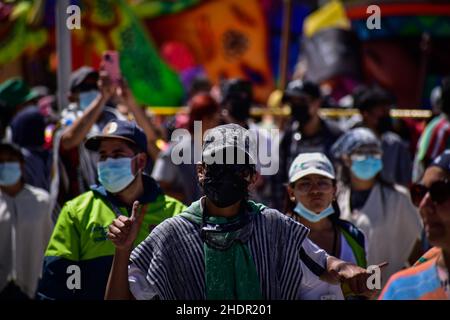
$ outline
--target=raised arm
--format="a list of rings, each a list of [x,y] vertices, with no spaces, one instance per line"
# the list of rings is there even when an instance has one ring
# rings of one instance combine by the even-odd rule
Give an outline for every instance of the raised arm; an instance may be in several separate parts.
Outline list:
[[[133,244],[137,236],[145,214],[145,208],[140,208],[139,202],[135,201],[133,205],[132,213],[131,217],[121,216],[115,219],[109,227],[108,238],[112,241],[116,248],[105,294],[105,300],[130,300],[134,299],[129,287],[128,276],[128,263],[131,252],[133,248]]]
[[[154,127],[151,121],[147,116],[143,108],[140,107],[136,102],[130,89],[124,84],[117,89],[117,95],[129,109],[132,112],[136,122],[144,131],[146,135],[147,139],[147,143],[148,153],[154,162],[158,157],[160,151],[156,144],[157,139],[157,135]]]
[[[82,116],[79,118],[70,126],[65,130],[61,137],[61,144],[62,148],[68,150],[81,144],[86,137],[92,127],[96,122],[100,116],[103,110],[103,107],[113,94],[115,89],[110,80],[108,75],[105,71],[101,71],[99,77],[98,85],[100,93],[96,98],[84,112]]]

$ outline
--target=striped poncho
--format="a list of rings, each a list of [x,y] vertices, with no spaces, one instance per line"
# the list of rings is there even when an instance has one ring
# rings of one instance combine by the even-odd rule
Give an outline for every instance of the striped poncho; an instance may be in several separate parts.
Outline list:
[[[206,298],[205,291],[205,269],[203,243],[200,234],[200,225],[190,221],[181,216],[177,216],[166,220],[157,226],[147,238],[132,253],[130,258],[129,275],[130,290],[137,299],[190,300],[202,300]],[[248,246],[257,270],[264,299],[279,299],[283,300],[300,299],[300,288],[313,287],[319,280],[318,276],[325,270],[327,254],[307,239],[309,229],[274,209],[253,207],[261,212],[252,221],[253,225],[252,232],[248,240]],[[186,211],[201,208],[200,200],[195,202]]]

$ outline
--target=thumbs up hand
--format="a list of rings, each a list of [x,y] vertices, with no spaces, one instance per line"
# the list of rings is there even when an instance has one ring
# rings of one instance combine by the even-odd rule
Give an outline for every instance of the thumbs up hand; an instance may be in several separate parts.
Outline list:
[[[109,230],[107,236],[113,243],[118,250],[130,250],[133,248],[133,244],[136,239],[142,223],[145,213],[146,206],[142,207],[137,200],[133,204],[131,217],[127,217],[122,215],[113,220],[112,224],[109,226]]]

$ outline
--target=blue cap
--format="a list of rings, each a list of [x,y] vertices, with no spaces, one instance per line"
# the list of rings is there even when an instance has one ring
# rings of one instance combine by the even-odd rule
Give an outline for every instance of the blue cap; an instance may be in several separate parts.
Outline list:
[[[90,150],[94,151],[98,151],[100,144],[100,142],[106,139],[118,139],[126,141],[136,145],[140,151],[147,153],[147,141],[146,136],[142,129],[137,126],[135,122],[127,121],[116,120],[112,120],[103,128],[102,133],[92,136],[87,139],[85,143],[85,147]]]

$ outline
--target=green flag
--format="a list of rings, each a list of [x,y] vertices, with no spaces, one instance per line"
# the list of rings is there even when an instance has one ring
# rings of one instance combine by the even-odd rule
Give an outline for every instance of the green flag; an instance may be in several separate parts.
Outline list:
[[[161,59],[156,48],[146,33],[143,27],[127,3],[123,0],[117,1],[117,8],[121,15],[120,24],[112,31],[112,36],[115,46],[120,54],[120,63],[122,72],[126,80],[136,99],[140,103],[155,106],[176,106],[180,105],[183,94],[183,88],[177,73],[170,69],[168,65]]]

